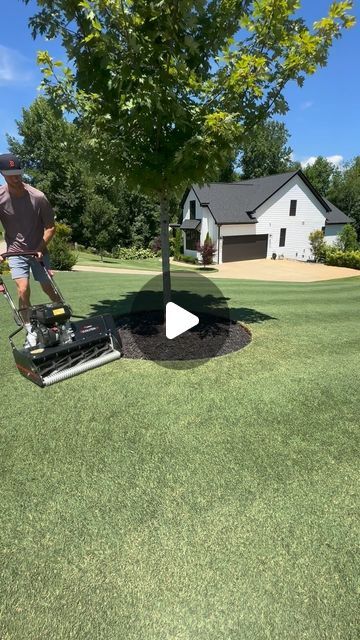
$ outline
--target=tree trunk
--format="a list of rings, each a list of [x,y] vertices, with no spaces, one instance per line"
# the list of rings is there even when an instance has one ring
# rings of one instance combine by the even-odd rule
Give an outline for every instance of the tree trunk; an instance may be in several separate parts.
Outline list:
[[[163,193],[160,196],[160,206],[161,228],[161,242],[162,262],[163,284],[163,292],[164,310],[167,303],[171,301],[171,289],[170,266],[170,262],[169,258],[170,254],[169,247],[169,200],[167,194]]]

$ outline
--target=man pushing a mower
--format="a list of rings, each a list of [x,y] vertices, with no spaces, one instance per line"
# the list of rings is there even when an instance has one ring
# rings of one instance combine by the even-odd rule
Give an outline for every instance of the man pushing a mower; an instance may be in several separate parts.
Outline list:
[[[6,181],[5,185],[0,186],[0,221],[4,227],[7,252],[33,251],[38,256],[19,256],[9,257],[8,261],[12,278],[15,282],[19,299],[19,307],[27,331],[26,346],[30,347],[36,345],[36,337],[32,332],[29,320],[30,294],[30,287],[29,278],[31,269],[33,275],[52,302],[59,302],[59,298],[39,260],[41,260],[49,270],[50,264],[47,245],[55,233],[54,212],[49,202],[43,193],[30,185],[23,182],[21,165],[19,159],[14,155],[10,153],[0,155],[0,171]],[[4,259],[0,255],[0,262]]]
[[[0,259],[8,258],[12,276],[15,281],[19,297],[19,310],[18,310],[0,273],[0,292],[10,305],[18,328],[8,337],[17,368],[20,374],[40,387],[45,387],[119,359],[122,354],[121,337],[110,314],[72,321],[72,310],[63,297],[50,270],[47,244],[55,234],[54,214],[51,206],[42,192],[23,182],[19,159],[12,154],[0,155],[0,171],[5,178],[7,184],[0,187],[0,221],[4,227],[7,250]],[[52,302],[31,305],[29,282],[30,270]],[[22,348],[17,345],[15,338],[25,328],[26,340]]]

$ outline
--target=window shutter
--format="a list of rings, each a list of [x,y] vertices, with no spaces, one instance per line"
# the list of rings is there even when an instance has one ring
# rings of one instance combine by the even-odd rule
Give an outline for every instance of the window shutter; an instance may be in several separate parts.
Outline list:
[[[295,216],[296,214],[297,204],[297,200],[291,200],[290,205],[290,211],[289,215],[291,216]]]
[[[284,247],[285,246],[286,236],[286,228],[281,228],[280,230],[280,234],[279,245],[280,247]]]

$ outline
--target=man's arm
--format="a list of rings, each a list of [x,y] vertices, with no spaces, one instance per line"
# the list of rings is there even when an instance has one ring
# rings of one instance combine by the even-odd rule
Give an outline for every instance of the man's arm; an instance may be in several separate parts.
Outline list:
[[[43,195],[40,208],[42,220],[44,225],[44,231],[42,240],[38,249],[39,254],[43,254],[47,249],[48,244],[55,234],[55,222],[54,213],[52,208],[50,204],[45,195]],[[38,256],[41,257],[41,255]]]
[[[55,226],[51,226],[44,229],[44,233],[43,237],[42,242],[39,248],[39,251],[44,252],[46,249],[48,244],[55,234]]]

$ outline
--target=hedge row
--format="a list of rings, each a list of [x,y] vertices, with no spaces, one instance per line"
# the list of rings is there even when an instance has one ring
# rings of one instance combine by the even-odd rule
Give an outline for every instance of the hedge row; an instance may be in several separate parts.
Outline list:
[[[157,255],[150,249],[139,248],[133,247],[126,248],[122,247],[117,247],[119,248],[114,249],[112,255],[116,258],[123,260],[139,260],[153,258]]]
[[[335,248],[331,248],[326,250],[324,258],[324,262],[328,265],[335,266],[351,268],[360,270],[360,251],[352,251],[344,252],[339,250]]]

